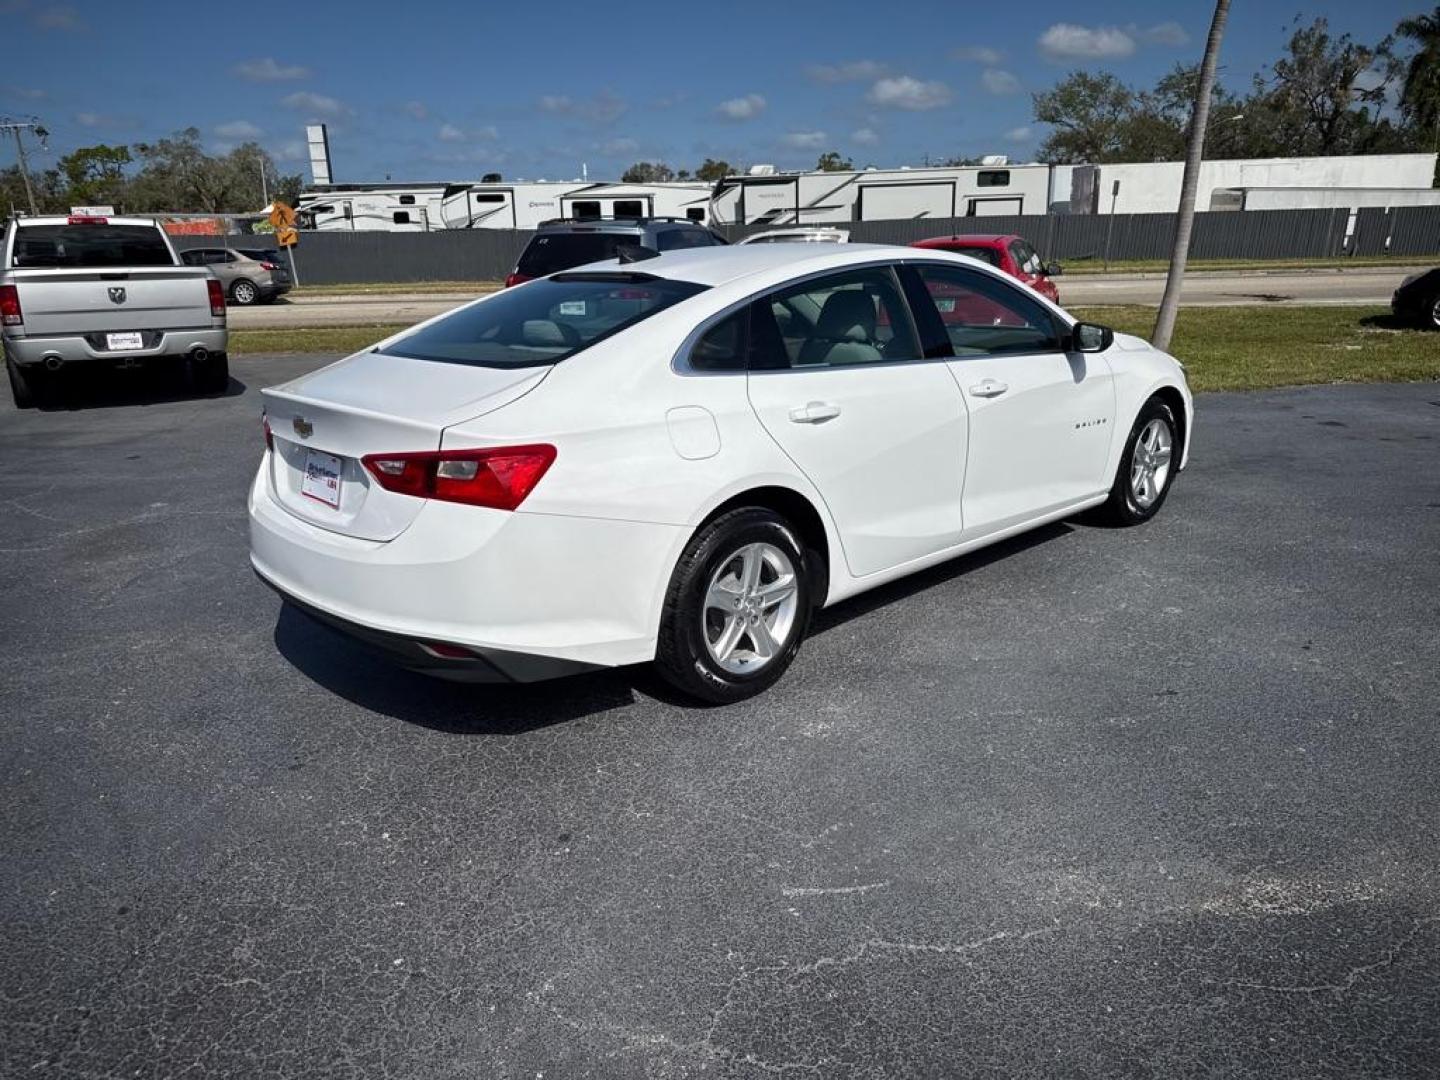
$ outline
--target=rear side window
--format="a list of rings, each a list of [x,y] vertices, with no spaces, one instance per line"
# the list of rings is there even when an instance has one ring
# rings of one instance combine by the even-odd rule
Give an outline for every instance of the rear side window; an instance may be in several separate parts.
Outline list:
[[[642,274],[599,273],[591,274],[564,274],[503,291],[424,327],[385,348],[386,354],[433,361],[488,367],[511,368],[552,365],[671,306],[704,291],[704,286]]]
[[[176,265],[159,229],[153,226],[97,224],[19,226],[16,232],[12,260],[14,267],[49,267],[69,269]]]
[[[518,273],[532,278],[545,276],[594,262],[615,258],[617,248],[622,245],[636,245],[640,243],[640,237],[630,233],[583,232],[579,233],[550,233],[535,236],[521,256],[516,268]]]

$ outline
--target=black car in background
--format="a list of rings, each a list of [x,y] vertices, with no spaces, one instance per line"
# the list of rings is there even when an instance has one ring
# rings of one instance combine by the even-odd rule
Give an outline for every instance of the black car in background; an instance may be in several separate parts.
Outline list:
[[[1440,330],[1440,266],[1426,272],[1406,278],[1393,294],[1391,305],[1393,314],[1398,318],[1419,323],[1429,328]]]

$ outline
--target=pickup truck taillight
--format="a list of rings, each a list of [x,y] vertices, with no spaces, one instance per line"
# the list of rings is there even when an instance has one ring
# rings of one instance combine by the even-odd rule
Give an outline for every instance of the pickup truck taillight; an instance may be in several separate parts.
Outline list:
[[[208,278],[207,286],[212,317],[225,318],[226,308],[224,293],[220,282],[214,278]]]
[[[0,285],[0,324],[7,326],[18,326],[23,325],[23,315],[19,299],[17,286],[13,285]]]

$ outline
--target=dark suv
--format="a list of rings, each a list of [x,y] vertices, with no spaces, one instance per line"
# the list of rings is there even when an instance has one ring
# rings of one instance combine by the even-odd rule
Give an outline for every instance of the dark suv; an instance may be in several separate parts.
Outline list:
[[[590,263],[615,258],[618,246],[637,245],[661,252],[676,249],[723,245],[726,241],[703,225],[688,219],[667,217],[604,219],[555,219],[543,222],[522,253],[514,269],[505,282],[507,287]]]

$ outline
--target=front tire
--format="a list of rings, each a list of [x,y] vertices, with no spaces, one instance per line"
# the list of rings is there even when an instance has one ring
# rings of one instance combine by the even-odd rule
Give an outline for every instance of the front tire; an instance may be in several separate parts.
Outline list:
[[[231,287],[231,298],[237,305],[246,306],[255,304],[260,298],[259,290],[255,284],[246,279],[238,279]]]
[[[811,570],[794,531],[783,518],[764,508],[748,507],[728,512],[702,528],[687,547],[674,572],[667,594],[658,638],[655,668],[665,680],[686,694],[709,703],[726,704],[754,696],[778,681],[795,657],[808,626],[813,600]]]
[[[1130,526],[1146,522],[1156,514],[1164,502],[1179,466],[1181,452],[1178,424],[1171,408],[1159,397],[1152,397],[1143,406],[1130,431],[1108,500],[1101,509],[1102,517],[1113,525]]]
[[[1427,306],[1428,316],[1425,321],[1430,329],[1440,330],[1440,292],[1437,292],[1429,301]]]

